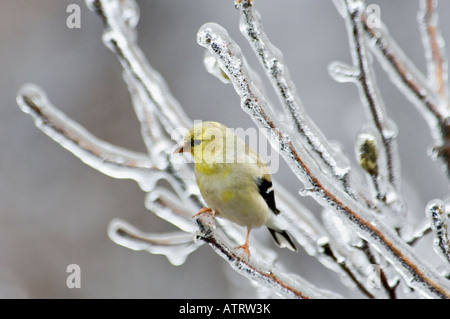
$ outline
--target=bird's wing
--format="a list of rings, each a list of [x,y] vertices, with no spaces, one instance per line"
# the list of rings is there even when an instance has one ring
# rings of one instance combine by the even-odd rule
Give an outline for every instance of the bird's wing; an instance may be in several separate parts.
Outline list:
[[[255,182],[258,187],[260,193],[263,198],[269,207],[275,215],[277,215],[281,212],[277,209],[275,201],[273,185],[271,181],[271,180],[266,179],[265,175],[264,177],[260,177],[256,178]]]
[[[260,177],[257,177],[255,181],[261,195],[269,207],[275,215],[281,214],[276,205],[273,184],[271,180],[271,176],[269,167],[259,154],[255,154],[257,158],[257,165],[261,173]]]

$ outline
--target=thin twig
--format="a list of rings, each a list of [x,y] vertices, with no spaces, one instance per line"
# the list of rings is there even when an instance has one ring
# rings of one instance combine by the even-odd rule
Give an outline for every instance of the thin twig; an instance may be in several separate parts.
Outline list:
[[[435,240],[436,250],[439,255],[447,262],[450,268],[450,243],[448,233],[448,227],[447,223],[448,219],[445,210],[445,203],[439,200],[433,200],[427,205],[426,212],[430,219],[431,223],[431,228],[435,236]]]
[[[383,287],[386,291],[389,296],[390,299],[397,299],[396,290],[396,288],[399,282],[397,280],[397,284],[393,287],[390,286],[385,271],[380,266],[380,280]],[[371,250],[370,246],[367,241],[363,241],[363,246],[362,244],[361,250],[365,253],[368,258],[368,259],[373,265],[378,264],[376,259]]]
[[[419,240],[425,237],[426,235],[431,233],[432,231],[430,225],[429,227],[429,223],[425,223],[427,224],[423,226],[413,234],[411,238],[407,240],[407,243],[412,246],[416,244]]]
[[[345,259],[340,260],[338,259],[330,248],[330,245],[327,243],[322,246],[325,254],[329,256],[334,262],[338,264],[341,268],[349,277],[360,291],[370,299],[374,299],[375,297],[364,285],[355,275],[347,265]]]
[[[442,37],[440,30],[438,18],[436,10],[438,0],[420,0],[421,10],[418,16],[419,24],[421,28],[425,51],[427,60],[428,78],[432,87],[436,87],[437,92],[444,101],[448,101],[448,65],[445,47],[445,43]]]
[[[346,8],[346,14],[344,18],[346,22],[354,68],[358,72],[354,79],[360,90],[361,99],[367,107],[367,113],[374,125],[381,139],[382,154],[384,155],[384,161],[378,161],[378,172],[386,172],[388,185],[384,185],[381,198],[388,198],[387,193],[395,192],[394,198],[398,201],[402,202],[399,171],[400,173],[399,163],[400,163],[397,144],[395,139],[397,134],[396,128],[386,114],[384,103],[379,92],[368,54],[366,46],[363,28],[361,21],[361,17],[363,6],[350,5],[347,0],[343,0],[341,5]],[[403,205],[396,203],[400,210]],[[383,179],[379,179],[377,186],[383,181]]]

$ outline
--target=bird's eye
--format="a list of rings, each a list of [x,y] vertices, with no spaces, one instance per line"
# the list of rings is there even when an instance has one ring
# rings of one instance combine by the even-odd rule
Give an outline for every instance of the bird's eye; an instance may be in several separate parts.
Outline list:
[[[193,140],[195,139],[191,140],[191,147],[193,147],[201,144],[203,142],[200,140]]]

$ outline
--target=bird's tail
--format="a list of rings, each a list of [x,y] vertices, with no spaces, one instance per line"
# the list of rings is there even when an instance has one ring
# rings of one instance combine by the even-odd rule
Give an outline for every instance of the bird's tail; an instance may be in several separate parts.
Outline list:
[[[291,250],[292,251],[297,251],[297,249],[295,245],[290,237],[286,231],[282,230],[275,230],[271,228],[267,227],[270,233],[274,239],[276,243],[280,248],[284,248],[285,247]]]

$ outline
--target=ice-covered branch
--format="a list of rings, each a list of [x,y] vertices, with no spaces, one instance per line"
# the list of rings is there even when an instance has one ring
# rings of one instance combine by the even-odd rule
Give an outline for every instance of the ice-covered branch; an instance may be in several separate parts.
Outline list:
[[[130,25],[121,13],[121,5],[130,8],[135,6],[128,4],[114,4],[114,1],[107,4],[103,1],[87,2],[93,10],[101,17],[105,24],[104,42],[118,57],[124,69],[124,78],[127,83],[137,115],[141,123],[142,135],[149,151],[149,155],[156,163],[172,161],[168,154],[169,148],[165,142],[163,134],[157,129],[160,123],[166,132],[174,133],[170,130],[176,126],[183,127],[188,127],[191,122],[183,113],[180,106],[171,95],[159,74],[154,71],[143,56],[135,41],[137,36],[134,27],[136,21]],[[160,192],[156,189],[147,195],[146,207],[168,221],[185,230],[191,229],[191,223],[179,215],[173,212],[183,210],[185,215],[189,213],[185,207],[181,208],[174,196],[168,196],[168,191]],[[170,165],[164,168],[173,181],[173,186],[177,189],[180,197],[193,196],[197,198],[198,194],[188,195],[195,190],[189,186],[193,181],[189,178],[192,174],[183,167],[177,166],[177,171]],[[309,250],[310,254],[318,255],[320,248],[313,240],[308,244],[302,231],[307,228],[312,229],[310,225],[314,224],[312,216],[297,215],[296,220],[299,224],[297,234],[299,242],[309,247],[313,247],[317,250]],[[232,228],[226,228],[227,236],[237,236]],[[137,17],[137,12],[135,7],[128,15]],[[201,206],[201,199],[194,200],[197,207]],[[172,138],[180,140],[181,136],[172,134]],[[166,206],[169,199],[171,210]],[[283,197],[279,202],[283,207]],[[180,189],[179,184],[185,182]],[[297,205],[294,210],[300,209]],[[154,121],[155,115],[158,121]],[[154,140],[158,141],[156,146]]]
[[[272,44],[263,30],[260,16],[258,11],[254,9],[250,0],[243,0],[236,4],[239,9],[241,14],[240,23],[240,28],[241,32],[249,42],[252,48],[266,72],[266,74],[275,90],[289,120],[289,126],[293,127],[292,137],[292,143],[296,144],[298,139],[310,152],[317,161],[323,164],[323,168],[328,170],[350,195],[352,192],[349,183],[350,166],[348,160],[342,153],[331,146],[328,141],[320,130],[310,118],[306,112],[301,101],[294,84],[290,77],[289,72],[281,51]]]
[[[400,188],[400,164],[396,141],[397,129],[395,125],[386,115],[385,106],[378,89],[366,46],[365,39],[361,17],[363,10],[363,5],[362,1],[354,1],[350,4],[348,0],[336,0],[335,3],[340,2],[338,9],[343,12],[350,44],[350,50],[352,54],[353,66],[344,68],[344,72],[337,72],[341,68],[335,65],[333,73],[336,80],[341,81],[344,76],[346,81],[351,80],[357,84],[360,92],[361,100],[366,107],[366,113],[376,129],[371,135],[378,134],[381,142],[379,146],[381,153],[377,162],[378,169],[370,174],[374,181],[375,188],[377,189],[379,199],[386,204],[391,205],[396,204],[397,210],[401,210],[403,200],[401,199]],[[347,69],[354,69],[349,78]],[[376,141],[376,136],[372,137]],[[382,175],[387,173],[387,177]],[[365,131],[364,134],[370,134]]]
[[[144,233],[124,221],[117,219],[113,219],[108,227],[108,234],[111,240],[117,244],[136,251],[140,251],[144,250],[154,254],[162,254],[166,256],[172,264],[177,266],[183,264],[188,256],[200,246],[201,242],[195,240],[193,233],[179,232],[174,232],[162,234],[154,234]]]
[[[436,12],[438,0],[421,0],[420,2],[421,8],[418,17],[420,27],[427,61],[428,75],[428,80],[431,86],[436,88],[438,93],[444,101],[448,102],[448,64],[444,39],[443,39],[440,31],[438,17]]]
[[[450,244],[448,234],[448,219],[447,214],[445,211],[445,203],[439,200],[434,200],[429,203],[426,209],[427,216],[428,216],[431,222],[431,228],[435,236],[435,245],[437,253],[448,263],[448,267],[450,270]]]
[[[132,1],[89,0],[85,0],[90,9],[98,14],[103,20],[105,27],[103,38],[104,44],[117,55],[123,67],[135,81],[139,83],[146,95],[149,102],[148,107],[154,107],[158,115],[160,121],[166,132],[179,140],[183,138],[179,128],[189,128],[192,124],[180,105],[173,96],[164,80],[159,73],[150,66],[141,50],[136,43],[137,37],[135,27],[139,18],[139,13],[136,4]]]
[[[17,96],[17,102],[23,111],[31,115],[35,122],[36,126],[56,142],[71,152],[88,165],[101,172],[114,178],[129,179],[134,179],[144,191],[154,187],[148,183],[155,178],[157,173],[155,167],[146,154],[142,154],[121,148],[110,144],[95,137],[89,132],[53,106],[42,89],[34,85],[28,84],[20,89]]]
[[[207,214],[202,214],[196,218],[199,228],[196,236],[211,245],[216,252],[229,263],[231,267],[239,273],[251,278],[256,284],[274,289],[280,295],[287,298],[307,299],[340,298],[340,296],[336,294],[318,289],[298,276],[286,274],[278,269],[275,265],[269,265],[261,260],[253,254],[251,260],[242,259],[237,255],[234,248],[238,245],[227,237],[216,222],[215,218]]]
[[[126,38],[129,26],[120,14],[116,12],[119,8],[118,6],[106,7],[101,2],[95,2],[93,7],[105,22],[105,44],[112,48],[118,57],[124,69],[124,78],[127,82],[136,112],[141,123],[143,136],[150,153],[150,157],[155,159],[155,163],[170,161],[170,157],[160,161],[156,159],[167,156],[168,149],[160,146],[166,146],[160,130],[154,129],[160,124],[155,122],[153,114],[158,118],[165,130],[168,130],[164,123],[173,117],[160,112],[157,108],[164,108],[170,113],[173,107],[167,103],[175,101],[172,97],[168,100],[160,99],[156,102],[148,92],[161,92],[165,86],[163,82],[147,62],[141,55],[140,50],[135,42],[137,36],[133,33],[131,40],[122,41],[110,40]],[[296,203],[282,215],[291,220],[295,220],[297,225],[294,237],[313,255],[319,256],[319,260],[336,271],[342,271],[342,264],[339,268],[334,265],[335,259],[330,262],[330,258],[318,243],[318,238],[323,238],[327,236],[326,232],[320,233],[312,237],[305,235],[317,225],[312,215],[301,215],[305,210]],[[147,208],[164,218],[171,216],[168,220],[183,229],[190,229],[190,223],[178,215],[172,216],[173,210],[160,206],[162,198],[155,195],[155,191],[147,196]],[[190,196],[189,192],[194,191],[188,186],[193,181],[187,182],[190,172],[182,172],[179,166],[177,172],[169,166],[166,170],[169,175],[177,173],[173,180],[176,188],[180,185],[176,182],[185,183],[180,192],[180,197]],[[173,126],[182,121],[190,123],[186,116],[180,115],[181,119],[172,121]],[[346,256],[345,248],[341,247],[339,254],[335,251],[333,255]],[[136,74],[147,74],[141,70],[147,70],[150,75],[146,77],[136,76]],[[279,198],[279,205],[283,208],[284,198]],[[155,139],[159,141],[160,147],[155,147]],[[327,252],[337,248],[332,244]],[[200,200],[196,200],[197,207],[201,205]],[[231,236],[232,229],[228,229],[228,235]],[[345,273],[351,273],[350,266]],[[142,57],[135,60],[134,55]],[[176,200],[171,200],[172,204],[176,204]],[[164,95],[171,94],[167,90]],[[159,106],[155,104],[159,101]],[[159,150],[162,154],[158,155]]]
[[[358,289],[369,298],[382,297],[379,290],[372,290],[367,284],[367,275],[366,271],[371,265],[363,258],[358,258],[354,249],[350,249],[347,245],[334,237],[333,232],[329,231],[315,218],[311,212],[278,183],[274,182],[274,186],[277,191],[277,200],[278,206],[282,212],[278,217],[280,221],[286,228],[299,244],[300,243],[307,253],[317,258],[323,265],[339,274],[345,284]],[[334,231],[337,228],[336,223],[332,222]]]
[[[447,284],[443,282],[439,275],[423,263],[399,237],[370,211],[339,188],[321,171],[316,162],[305,149],[296,149],[289,138],[283,132],[277,124],[277,120],[267,102],[254,85],[248,71],[246,62],[241,53],[240,49],[223,28],[213,23],[207,23],[200,28],[197,39],[199,44],[203,46],[216,56],[221,67],[230,79],[241,100],[241,106],[251,117],[267,134],[269,140],[280,152],[296,175],[307,187],[306,193],[310,194],[321,204],[325,207],[331,207],[344,218],[349,221],[352,226],[361,236],[379,249],[383,253],[405,278],[408,283],[426,295],[446,298],[450,297],[450,289]]]
[[[239,48],[222,27],[213,23],[204,25],[197,34],[198,43],[207,49],[204,61],[208,71],[225,83],[231,83],[241,100],[241,106],[266,135],[274,148],[279,151],[304,186],[300,194],[312,196],[323,208],[321,221],[277,182],[273,181],[277,196],[277,205],[283,213],[277,217],[279,222],[305,250],[325,266],[339,274],[344,283],[357,288],[369,298],[388,297],[395,298],[399,293],[398,285],[410,285],[408,296],[424,295],[429,297],[450,298],[450,283],[436,270],[431,268],[414,253],[410,246],[425,234],[433,232],[436,238],[436,249],[445,261],[450,261],[447,221],[443,202],[435,201],[426,208],[430,222],[409,240],[399,236],[385,217],[392,211],[402,212],[398,155],[395,142],[396,130],[386,115],[373,72],[368,49],[372,50],[396,84],[425,115],[437,145],[436,152],[446,163],[450,175],[450,133],[447,84],[447,64],[443,42],[437,25],[436,0],[422,0],[421,22],[429,65],[429,81],[419,72],[390,37],[384,26],[374,27],[369,23],[361,0],[334,0],[338,10],[347,22],[353,65],[333,64],[329,72],[338,80],[355,82],[359,87],[361,100],[366,105],[371,123],[363,127],[356,142],[358,160],[372,180],[375,196],[371,196],[366,187],[356,179],[345,156],[327,140],[306,113],[281,53],[269,40],[263,29],[259,14],[250,0],[238,0],[235,5],[241,15],[240,28],[263,67],[283,107],[282,115],[266,99],[259,77],[248,65]],[[41,89],[31,85],[23,86],[16,99],[23,111],[32,115],[38,128],[90,166],[109,176],[136,180],[147,194],[145,205],[147,209],[179,228],[179,232],[160,234],[145,233],[121,220],[113,220],[107,230],[112,241],[131,249],[166,255],[173,265],[179,265],[205,241],[235,270],[259,286],[287,298],[339,298],[339,295],[320,290],[300,277],[289,274],[277,259],[277,252],[255,240],[251,240],[252,259],[241,259],[234,248],[246,238],[243,230],[229,221],[204,214],[191,218],[204,204],[196,185],[192,168],[171,156],[176,142],[181,141],[192,122],[172,95],[161,75],[151,67],[137,44],[138,7],[133,0],[85,0],[90,9],[100,16],[104,24],[103,42],[117,57],[123,68],[123,77],[127,85],[148,154],[133,152],[100,140],[52,106]],[[372,287],[367,279],[374,264],[379,268],[382,290]],[[169,184],[162,187],[161,178]]]
[[[397,86],[402,93],[412,102],[427,122],[436,145],[434,154],[443,161],[447,175],[450,179],[450,125],[448,120],[450,113],[447,107],[449,101],[444,100],[428,82],[426,78],[418,69],[406,55],[395,41],[390,35],[385,25],[381,21],[378,28],[368,22],[367,15],[363,13],[361,17],[365,32],[369,41],[368,42],[370,48],[390,78],[393,84]]]

